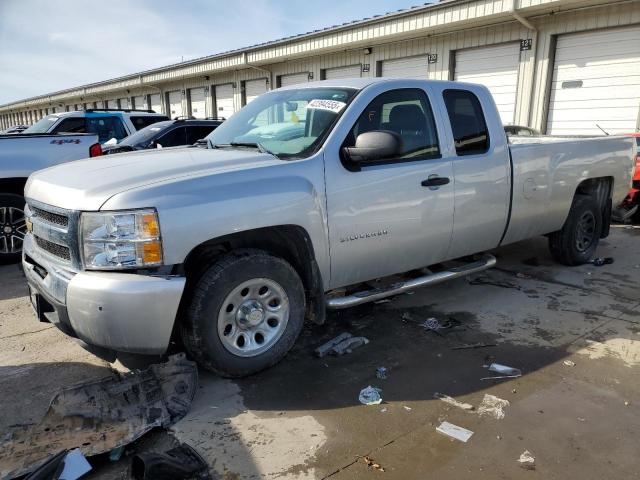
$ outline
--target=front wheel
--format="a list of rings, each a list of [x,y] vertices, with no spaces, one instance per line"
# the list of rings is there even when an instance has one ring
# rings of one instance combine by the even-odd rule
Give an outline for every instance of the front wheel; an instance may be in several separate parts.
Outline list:
[[[24,238],[26,234],[26,221],[24,212],[25,202],[24,197],[14,194],[0,194],[0,265],[15,263],[20,260]]]
[[[598,203],[593,197],[585,195],[576,195],[567,218],[561,230],[553,233],[549,236],[549,246],[551,254],[556,261],[569,266],[581,265],[590,261],[595,253],[602,231],[602,215]]]
[[[293,346],[303,326],[305,310],[305,298],[303,285],[298,275],[291,265],[282,259],[257,250],[245,250],[227,254],[217,259],[205,272],[194,286],[186,313],[181,325],[182,338],[188,352],[205,368],[226,377],[240,377],[252,374],[269,367],[280,361]]]

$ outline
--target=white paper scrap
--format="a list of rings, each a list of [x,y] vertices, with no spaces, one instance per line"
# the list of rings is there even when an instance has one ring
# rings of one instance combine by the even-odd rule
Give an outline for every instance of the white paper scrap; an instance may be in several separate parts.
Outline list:
[[[474,432],[461,427],[455,425],[445,421],[441,423],[441,425],[436,428],[437,431],[460,441],[466,443],[473,434]]]

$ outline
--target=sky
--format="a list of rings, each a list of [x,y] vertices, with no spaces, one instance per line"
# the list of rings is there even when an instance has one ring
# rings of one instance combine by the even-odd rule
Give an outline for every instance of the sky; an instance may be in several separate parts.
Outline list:
[[[0,105],[21,99],[133,73],[178,62],[310,31],[423,3],[428,0],[151,0],[0,0]]]

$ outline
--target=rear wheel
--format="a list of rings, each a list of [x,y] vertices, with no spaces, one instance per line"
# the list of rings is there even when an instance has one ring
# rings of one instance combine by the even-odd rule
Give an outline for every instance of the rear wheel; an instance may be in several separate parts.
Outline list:
[[[24,212],[25,202],[24,198],[18,195],[12,194],[0,194],[0,264],[6,264],[15,263],[20,260],[24,238],[26,234],[26,220]]]
[[[282,359],[294,344],[303,326],[305,307],[304,289],[301,280],[291,265],[282,259],[257,250],[246,250],[226,254],[216,260],[205,272],[194,287],[186,314],[181,324],[183,342],[188,351],[203,367],[226,377],[238,377],[250,375],[273,365]]]
[[[593,197],[585,195],[576,195],[567,218],[561,230],[555,232],[549,236],[549,247],[552,255],[556,261],[569,266],[573,266],[588,263],[595,253],[602,231],[602,215],[598,203]]]

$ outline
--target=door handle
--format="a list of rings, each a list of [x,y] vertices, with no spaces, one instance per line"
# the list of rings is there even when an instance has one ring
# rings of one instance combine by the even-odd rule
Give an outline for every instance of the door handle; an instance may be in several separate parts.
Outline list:
[[[449,184],[451,180],[447,177],[440,177],[435,175],[431,175],[427,180],[423,180],[420,184],[424,187],[438,187]]]

